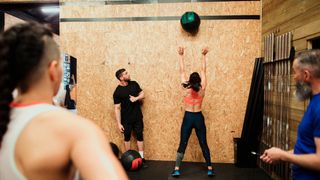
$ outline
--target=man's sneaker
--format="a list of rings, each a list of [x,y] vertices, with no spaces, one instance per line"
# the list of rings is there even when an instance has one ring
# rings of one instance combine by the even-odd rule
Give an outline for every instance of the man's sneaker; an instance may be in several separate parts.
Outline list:
[[[210,177],[213,177],[215,174],[213,170],[214,169],[208,169],[207,175]]]
[[[142,159],[142,168],[147,168],[148,166],[145,159],[143,157]]]
[[[172,177],[179,177],[180,175],[180,171],[178,170],[174,170],[171,174]]]

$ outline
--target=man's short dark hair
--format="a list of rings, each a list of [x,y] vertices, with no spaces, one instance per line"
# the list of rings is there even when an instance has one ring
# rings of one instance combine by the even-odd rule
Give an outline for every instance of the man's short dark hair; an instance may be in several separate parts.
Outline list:
[[[126,71],[123,67],[122,69],[117,70],[115,74],[116,78],[119,80],[120,80],[120,76],[121,78],[123,72]]]

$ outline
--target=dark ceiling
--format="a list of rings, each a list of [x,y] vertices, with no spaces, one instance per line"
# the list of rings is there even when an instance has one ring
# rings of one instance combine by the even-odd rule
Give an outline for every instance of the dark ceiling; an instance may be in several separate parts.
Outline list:
[[[58,35],[59,35],[59,12],[51,13],[45,13],[41,11],[41,8],[51,6],[59,8],[59,0],[54,0],[56,1],[36,2],[0,2],[0,11],[7,13],[18,18],[22,19],[26,21],[36,21],[40,23],[45,24],[51,27],[53,32]]]

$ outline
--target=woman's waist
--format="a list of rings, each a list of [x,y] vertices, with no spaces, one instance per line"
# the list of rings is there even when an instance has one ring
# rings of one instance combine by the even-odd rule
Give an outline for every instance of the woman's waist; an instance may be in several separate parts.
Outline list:
[[[192,111],[185,109],[185,113],[188,114],[202,114],[201,108],[199,111]]]
[[[185,103],[184,109],[185,111],[192,112],[201,112],[202,110],[201,104],[194,105],[186,104]]]

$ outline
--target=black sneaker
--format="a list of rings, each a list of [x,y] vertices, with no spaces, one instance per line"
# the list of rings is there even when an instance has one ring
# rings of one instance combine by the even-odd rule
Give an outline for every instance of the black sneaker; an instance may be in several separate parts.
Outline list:
[[[143,157],[142,160],[142,166],[143,168],[147,168],[148,166],[145,159]]]

